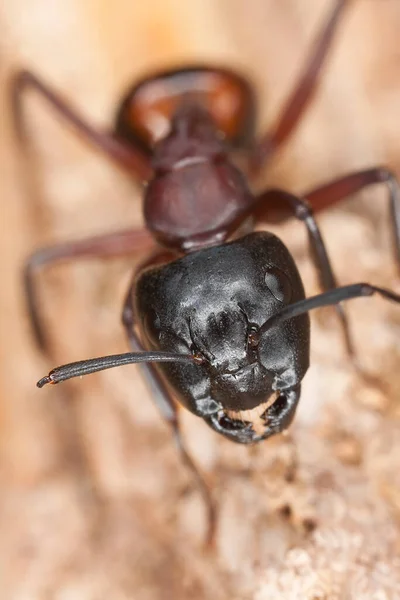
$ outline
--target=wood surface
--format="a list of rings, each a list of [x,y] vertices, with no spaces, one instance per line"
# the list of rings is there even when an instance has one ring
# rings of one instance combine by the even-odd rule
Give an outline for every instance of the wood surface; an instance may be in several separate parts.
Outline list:
[[[307,375],[297,418],[289,434],[252,448],[239,447],[215,435],[201,420],[182,411],[183,428],[191,453],[210,481],[220,514],[216,550],[211,556],[201,550],[206,518],[198,492],[175,451],[168,429],[161,421],[136,367],[127,367],[39,391],[34,383],[56,364],[127,349],[120,320],[121,304],[137,257],[104,263],[92,261],[47,270],[40,276],[41,298],[53,355],[52,363],[40,355],[32,341],[21,288],[21,267],[35,247],[142,224],[140,192],[130,179],[71,133],[34,94],[26,98],[26,112],[32,144],[27,181],[11,129],[8,91],[10,78],[19,67],[31,68],[89,118],[104,128],[111,125],[119,96],[134,80],[156,68],[202,61],[226,65],[244,72],[254,84],[259,97],[259,131],[272,124],[303,63],[332,0],[113,0],[12,0],[0,0],[1,177],[0,414],[0,586],[2,599],[199,599],[391,599],[400,598],[400,369],[400,308],[378,299],[357,300],[348,309],[361,362],[386,384],[385,395],[367,386],[347,363],[334,310],[325,309],[313,317],[312,367]],[[264,185],[277,185],[299,193],[353,170],[384,163],[400,175],[400,137],[399,0],[351,0],[322,77],[321,88],[295,136],[265,171]],[[320,216],[320,221],[340,282],[368,281],[400,291],[399,279],[390,249],[386,191],[375,186]],[[309,294],[317,292],[316,279],[307,253],[305,232],[297,222],[276,229],[294,252]]]

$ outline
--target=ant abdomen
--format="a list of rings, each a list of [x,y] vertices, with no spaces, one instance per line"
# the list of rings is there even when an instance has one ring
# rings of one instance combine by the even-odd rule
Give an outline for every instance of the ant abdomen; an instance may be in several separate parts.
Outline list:
[[[187,99],[194,100],[203,106],[212,117],[219,131],[223,133],[228,144],[232,147],[244,147],[254,138],[255,104],[254,94],[246,80],[239,75],[227,69],[199,66],[193,66],[180,69],[167,70],[145,78],[129,90],[122,102],[117,114],[115,132],[118,136],[136,145],[140,145],[150,155],[155,142],[166,135],[175,112]]]

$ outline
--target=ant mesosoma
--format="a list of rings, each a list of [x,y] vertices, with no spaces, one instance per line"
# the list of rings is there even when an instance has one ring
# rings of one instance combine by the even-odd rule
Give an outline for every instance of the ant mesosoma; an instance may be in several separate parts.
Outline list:
[[[207,486],[187,453],[180,434],[174,397],[219,433],[238,443],[256,443],[289,427],[300,398],[301,382],[309,366],[310,325],[308,312],[321,306],[336,305],[343,327],[348,353],[353,356],[353,347],[341,301],[377,293],[400,304],[400,295],[365,283],[337,287],[330,261],[312,209],[321,209],[374,183],[388,184],[396,257],[400,263],[400,188],[394,175],[384,168],[373,168],[342,177],[300,198],[288,192],[269,189],[255,196],[250,190],[246,178],[230,156],[233,151],[245,151],[248,172],[254,177],[293,132],[317,88],[317,79],[348,0],[337,0],[302,75],[283,108],[273,131],[255,139],[255,99],[249,83],[238,74],[224,68],[197,66],[163,72],[138,82],[124,98],[117,112],[115,129],[110,133],[100,131],[86,122],[50,88],[29,71],[21,71],[14,77],[12,91],[15,125],[21,140],[23,135],[22,98],[28,89],[36,91],[84,138],[131,172],[144,186],[144,216],[148,231],[122,231],[37,250],[27,261],[25,271],[26,298],[36,338],[42,349],[47,348],[38,313],[34,277],[39,268],[60,261],[91,257],[116,257],[140,251],[151,235],[159,243],[158,251],[144,262],[132,280],[123,308],[122,319],[132,352],[76,362],[56,368],[37,382],[38,387],[121,365],[141,363],[163,418],[171,425],[180,452],[197,479],[209,510],[209,535],[211,539],[216,517]],[[293,216],[305,224],[323,293],[307,299],[294,259],[280,239],[268,232],[251,232],[255,217],[261,214],[267,221],[275,223]],[[255,420],[247,419],[247,411],[257,412]]]

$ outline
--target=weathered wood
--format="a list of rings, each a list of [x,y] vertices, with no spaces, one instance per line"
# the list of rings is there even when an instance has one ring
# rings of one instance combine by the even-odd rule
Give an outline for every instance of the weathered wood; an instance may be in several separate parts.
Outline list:
[[[0,4],[1,98],[2,130],[0,138],[2,291],[0,297],[0,447],[1,451],[0,552],[0,586],[2,598],[58,598],[65,589],[76,598],[255,598],[351,598],[394,597],[398,585],[400,497],[399,468],[399,310],[378,300],[358,300],[349,310],[363,363],[382,375],[390,390],[382,397],[361,384],[346,365],[335,315],[330,310],[313,319],[313,368],[308,374],[297,421],[289,436],[250,450],[217,438],[200,420],[182,415],[192,454],[211,478],[221,513],[217,559],[204,557],[199,549],[204,528],[202,504],[150,400],[135,366],[40,391],[35,388],[35,381],[57,363],[126,349],[118,314],[135,259],[107,264],[88,263],[55,269],[42,277],[43,312],[47,314],[54,358],[51,364],[38,355],[31,340],[20,288],[20,269],[26,255],[39,245],[141,224],[140,194],[125,176],[77,140],[32,94],[25,106],[32,139],[35,194],[26,195],[9,120],[7,85],[12,72],[22,65],[34,69],[86,115],[104,126],[110,125],[116,101],[126,85],[155,67],[205,60],[239,68],[250,75],[260,94],[260,127],[272,122],[332,1],[308,0],[192,0],[99,2],[70,0],[25,2],[18,0]],[[296,191],[307,190],[342,173],[382,163],[400,173],[398,42],[400,7],[398,0],[353,0],[332,52],[320,92],[296,136],[266,172],[265,181]],[[341,283],[366,280],[400,290],[390,252],[384,192],[376,188],[322,216],[321,222]],[[317,289],[305,250],[305,234],[297,223],[278,230],[296,252],[309,294]],[[305,533],[316,521],[315,533]]]

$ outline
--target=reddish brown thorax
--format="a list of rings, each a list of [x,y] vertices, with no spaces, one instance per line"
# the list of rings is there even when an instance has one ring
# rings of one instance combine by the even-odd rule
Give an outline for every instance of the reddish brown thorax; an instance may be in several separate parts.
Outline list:
[[[162,244],[187,252],[199,246],[222,242],[226,234],[226,228],[250,203],[251,197],[245,178],[229,157],[228,151],[240,144],[241,149],[253,137],[254,98],[247,82],[239,76],[227,70],[203,67],[163,73],[154,78],[142,80],[127,96],[121,107],[117,121],[117,132],[128,140],[139,142],[146,151],[151,152],[151,163],[155,174],[147,186],[144,202],[144,214],[147,227]]]

